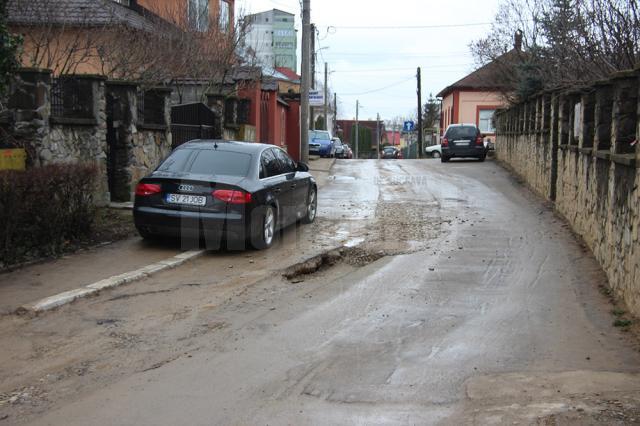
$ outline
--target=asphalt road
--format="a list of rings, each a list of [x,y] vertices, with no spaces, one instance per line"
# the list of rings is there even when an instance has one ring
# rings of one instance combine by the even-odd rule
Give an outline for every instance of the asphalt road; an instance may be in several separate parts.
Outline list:
[[[632,424],[640,422],[640,357],[635,336],[613,327],[612,305],[599,288],[607,281],[591,255],[551,210],[494,162],[373,161],[338,161],[320,194],[319,219],[313,226],[288,229],[278,246],[266,252],[212,253],[188,265],[36,318],[1,317],[0,331],[0,424],[68,425],[361,424]]]

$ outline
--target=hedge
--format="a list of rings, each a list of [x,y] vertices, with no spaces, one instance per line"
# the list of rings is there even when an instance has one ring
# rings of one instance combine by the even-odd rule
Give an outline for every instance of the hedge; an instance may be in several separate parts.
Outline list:
[[[26,171],[0,171],[0,268],[30,259],[58,254],[71,241],[82,239],[90,234],[95,217],[94,195],[98,173],[94,165],[82,164],[54,164],[30,169]]]

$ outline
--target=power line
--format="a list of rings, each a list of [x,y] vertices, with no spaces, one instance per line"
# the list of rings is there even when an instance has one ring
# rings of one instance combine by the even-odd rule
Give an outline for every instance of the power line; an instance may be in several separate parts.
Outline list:
[[[469,27],[490,25],[494,22],[479,22],[477,23],[446,24],[424,25],[420,25],[408,26],[404,25],[384,26],[332,26],[334,25],[327,26],[327,32],[331,33],[331,32],[339,29],[346,30],[404,30],[427,29],[450,28]]]
[[[414,79],[416,75],[412,75],[412,76],[408,78],[403,80],[381,88],[370,90],[365,92],[357,93],[341,93],[341,96],[360,96],[378,92],[397,86],[406,82]]]
[[[357,73],[364,72],[362,73],[375,72],[400,71],[414,70],[412,68],[406,67],[404,68],[391,68],[369,69],[341,70],[334,70],[331,72],[338,73]],[[458,67],[470,66],[475,64],[469,63],[463,64],[449,64],[435,65],[429,66],[426,70],[442,68],[450,69],[458,69]]]

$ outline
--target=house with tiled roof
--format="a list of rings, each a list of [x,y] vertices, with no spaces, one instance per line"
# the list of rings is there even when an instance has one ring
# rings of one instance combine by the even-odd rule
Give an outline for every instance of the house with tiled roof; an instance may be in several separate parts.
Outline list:
[[[23,36],[23,52],[21,56],[22,65],[27,67],[50,68],[57,74],[82,73],[105,74],[104,63],[100,62],[101,51],[113,46],[116,35],[127,37],[127,48],[135,49],[137,37],[144,37],[145,32],[166,33],[174,29],[204,33],[214,28],[227,32],[233,27],[234,0],[31,0],[7,0],[7,20],[10,31]]]
[[[450,124],[467,123],[476,124],[484,135],[495,136],[495,129],[493,121],[493,116],[496,110],[506,105],[504,93],[509,90],[510,79],[509,74],[513,73],[513,65],[522,61],[521,40],[521,35],[517,33],[514,48],[440,91],[437,96],[441,99],[441,135]]]

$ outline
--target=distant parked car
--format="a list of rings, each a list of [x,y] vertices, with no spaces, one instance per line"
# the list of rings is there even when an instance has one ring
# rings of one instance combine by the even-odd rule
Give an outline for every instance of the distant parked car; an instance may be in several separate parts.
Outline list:
[[[343,145],[345,149],[344,158],[348,159],[352,159],[353,157],[353,152],[351,148],[348,144],[343,144]]]
[[[344,145],[339,138],[333,138],[332,140],[334,143],[335,152],[334,154],[336,158],[344,158],[345,150]]]
[[[277,230],[297,222],[310,223],[315,220],[317,209],[317,185],[306,164],[294,162],[284,150],[267,144],[233,142],[217,140],[190,141],[175,149],[157,169],[140,181],[136,188],[133,214],[135,226],[143,238],[150,238],[160,235],[188,238],[197,240],[204,237],[208,248],[219,249],[225,241],[230,248],[245,248],[246,241],[257,250],[272,246]]]
[[[475,124],[453,124],[448,126],[441,144],[441,162],[447,162],[454,157],[474,157],[479,159],[479,161],[484,161],[486,157],[486,152],[483,135]]]
[[[435,158],[440,158],[442,155],[441,144],[436,144],[438,145],[429,146],[425,148],[425,154],[430,157]]]
[[[328,131],[318,130],[309,130],[309,155],[318,155],[322,157],[333,157],[335,154],[335,146],[330,133]]]
[[[387,146],[382,150],[381,154],[381,158],[384,159],[401,159],[402,155],[401,151],[397,148],[392,146]]]

